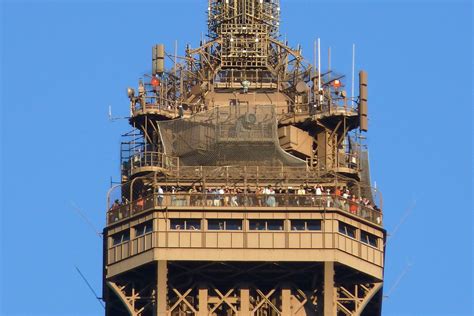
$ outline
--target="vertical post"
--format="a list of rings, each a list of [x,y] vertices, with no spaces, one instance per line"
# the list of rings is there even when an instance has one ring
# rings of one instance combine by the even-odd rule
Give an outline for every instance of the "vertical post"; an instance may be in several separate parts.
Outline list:
[[[244,287],[240,289],[240,315],[238,316],[249,316],[251,315],[250,308],[250,294],[248,286],[244,286]]]
[[[285,284],[282,288],[282,315],[292,315],[291,304],[291,289],[286,285]]]
[[[199,288],[199,307],[198,316],[208,316],[209,312],[208,309],[208,290],[206,286],[201,284]]]
[[[156,293],[155,314],[157,316],[167,316],[167,291],[168,293],[167,284],[167,260],[161,260],[157,262]]]
[[[334,278],[334,262],[324,262],[324,316],[336,316],[336,310]]]
[[[353,44],[352,59],[352,81],[351,94],[352,106],[353,108],[355,103],[354,98],[354,90],[355,72],[355,44]]]

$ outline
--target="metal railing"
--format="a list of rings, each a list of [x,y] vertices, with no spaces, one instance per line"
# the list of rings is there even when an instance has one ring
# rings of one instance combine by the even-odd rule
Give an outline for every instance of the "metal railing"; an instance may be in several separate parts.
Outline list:
[[[163,153],[155,152],[145,152],[132,155],[129,160],[123,163],[122,175],[130,176],[136,169],[146,167],[157,167],[166,169],[169,179],[175,178],[181,180],[209,179],[226,180],[239,180],[246,177],[248,181],[274,179],[312,179],[320,177],[323,173],[336,168],[346,168],[357,172],[360,168],[360,162],[357,154],[339,154],[338,157],[323,157],[308,159],[307,166],[299,167],[277,166],[242,166],[238,165],[232,166],[180,166],[179,158],[170,156]]]
[[[170,172],[177,172],[179,165],[179,158],[170,156],[163,153],[157,152],[141,152],[132,155],[129,160],[122,164],[123,166],[123,170],[122,175],[130,176],[134,171],[139,168],[150,167],[156,167],[165,169]]]
[[[382,225],[382,211],[375,208],[337,195],[329,194],[321,195],[309,194],[296,194],[292,193],[280,194],[235,193],[227,194],[220,194],[217,192],[195,193],[178,193],[157,193],[142,197],[130,203],[122,204],[124,205],[114,203],[107,213],[107,223],[111,224],[147,210],[174,207],[178,208],[182,207],[202,209],[229,208],[241,209],[244,208],[271,208],[280,207],[289,208],[293,207],[298,208],[311,208],[316,210],[335,209],[343,211],[359,217],[378,225]]]

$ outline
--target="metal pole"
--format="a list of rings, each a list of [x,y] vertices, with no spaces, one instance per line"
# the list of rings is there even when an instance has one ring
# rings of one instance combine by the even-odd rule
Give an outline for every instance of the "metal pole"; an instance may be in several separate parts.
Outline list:
[[[351,95],[352,105],[354,108],[354,90],[355,72],[355,44],[353,44],[352,61],[352,80]]]

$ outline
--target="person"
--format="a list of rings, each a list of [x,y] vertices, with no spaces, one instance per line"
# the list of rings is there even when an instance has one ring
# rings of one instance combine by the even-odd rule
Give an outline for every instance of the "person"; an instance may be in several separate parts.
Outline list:
[[[258,205],[258,206],[262,206],[262,198],[263,190],[259,187],[257,187],[255,193]]]
[[[221,205],[221,199],[219,194],[219,190],[217,187],[214,191],[213,189],[212,195],[213,193],[213,206],[218,207]]]
[[[306,197],[305,199],[306,191],[303,185],[300,185],[299,189],[297,191],[298,198],[297,202],[299,206],[303,206],[305,203]]]
[[[144,200],[141,194],[138,197],[137,201],[136,202],[136,211],[143,211],[144,207]]]
[[[115,210],[119,208],[120,206],[119,200],[117,199],[116,199],[110,209],[113,210]]]
[[[275,192],[271,186],[272,185],[268,185],[266,193],[267,195],[267,206],[271,207],[275,207],[276,202],[275,197]]]
[[[316,201],[316,206],[322,206],[322,202],[323,188],[321,185],[317,184],[316,186],[315,184],[314,190]]]
[[[213,192],[212,188],[208,188],[207,190],[206,199],[207,200],[206,203],[207,206],[213,206],[214,196],[214,190]]]
[[[221,187],[220,193],[223,194],[223,205],[225,206],[229,206],[230,195],[230,191],[228,187]]]
[[[349,202],[349,211],[353,214],[357,214],[358,208],[357,199],[355,195],[353,195],[351,200]]]
[[[176,192],[177,192],[175,187],[173,185],[171,188],[171,204],[172,206],[176,206]]]
[[[232,207],[234,207],[239,206],[237,198],[237,194],[235,189],[234,188],[231,192],[232,194],[230,199],[230,203]]]
[[[188,194],[189,192],[187,201],[188,200],[189,201],[188,205],[191,206],[196,206],[197,204],[197,190],[194,184],[193,186],[189,189]]]
[[[224,199],[226,195],[226,189],[225,191],[224,186],[221,186],[217,193],[218,193],[218,205],[216,206],[221,206],[223,205],[228,206],[224,204],[224,200],[227,204],[228,203],[228,199],[226,202]]]
[[[253,201],[252,192],[249,185],[248,184],[244,192],[244,205],[247,206],[253,206]]]
[[[159,206],[162,206],[163,204],[164,197],[164,193],[162,187],[160,186],[158,186],[157,191],[157,201]]]

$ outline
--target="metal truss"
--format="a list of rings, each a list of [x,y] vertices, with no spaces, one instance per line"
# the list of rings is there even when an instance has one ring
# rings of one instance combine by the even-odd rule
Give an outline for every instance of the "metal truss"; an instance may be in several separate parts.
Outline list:
[[[365,284],[355,284],[348,286],[339,286],[337,289],[337,306],[338,314],[349,316],[356,316],[361,315],[367,305],[375,295],[382,287],[382,281],[377,283]]]

